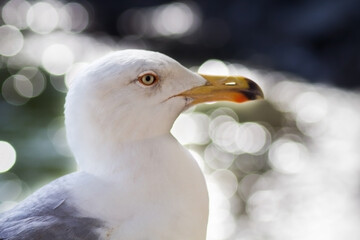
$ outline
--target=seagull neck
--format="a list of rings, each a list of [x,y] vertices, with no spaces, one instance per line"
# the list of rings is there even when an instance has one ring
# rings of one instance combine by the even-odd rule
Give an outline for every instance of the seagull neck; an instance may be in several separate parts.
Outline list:
[[[127,176],[136,174],[137,170],[148,166],[152,164],[157,160],[155,156],[159,156],[160,151],[176,146],[177,147],[181,146],[173,136],[169,133],[145,139],[137,140],[124,143],[113,143],[103,144],[93,149],[96,151],[89,151],[88,154],[84,155],[85,159],[83,158],[77,159],[79,165],[79,169],[92,174],[109,179],[117,179],[121,176]]]

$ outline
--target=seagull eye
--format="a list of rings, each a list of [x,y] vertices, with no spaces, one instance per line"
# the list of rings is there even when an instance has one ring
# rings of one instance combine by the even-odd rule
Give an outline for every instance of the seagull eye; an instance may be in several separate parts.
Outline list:
[[[147,73],[145,74],[144,74],[140,76],[139,75],[138,81],[142,84],[146,86],[150,86],[156,83],[158,79],[157,75],[156,75],[152,73]]]

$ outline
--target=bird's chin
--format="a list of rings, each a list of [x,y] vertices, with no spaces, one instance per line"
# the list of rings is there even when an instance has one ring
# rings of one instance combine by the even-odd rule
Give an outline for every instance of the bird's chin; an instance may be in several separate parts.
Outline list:
[[[193,103],[193,99],[189,97],[184,97],[184,103],[185,103],[184,107],[182,111],[184,111],[188,109],[194,105]]]
[[[175,96],[170,97],[161,102],[161,103],[165,103],[173,105],[173,108],[176,105],[180,107],[180,112],[182,112],[186,110],[192,106],[193,99],[189,97],[179,96],[175,95]]]

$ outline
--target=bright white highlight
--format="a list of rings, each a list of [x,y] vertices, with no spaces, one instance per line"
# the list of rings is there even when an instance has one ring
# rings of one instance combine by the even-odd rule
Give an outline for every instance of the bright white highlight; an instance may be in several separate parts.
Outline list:
[[[215,59],[210,59],[203,63],[198,70],[198,72],[202,74],[215,75],[225,75],[223,76],[229,75],[229,69],[228,67],[223,61]]]
[[[15,164],[16,158],[16,152],[12,145],[9,143],[4,141],[0,141],[0,173],[2,173],[7,171]]]
[[[13,56],[20,52],[22,48],[24,43],[24,39],[22,34],[16,27],[7,25],[2,25],[4,26],[0,26],[0,55],[9,56]]]
[[[45,2],[37,2],[30,8],[27,14],[27,23],[31,29],[33,31],[40,34],[47,34],[51,32],[57,27],[59,20],[59,16],[57,11],[54,6],[49,3]]]
[[[43,54],[42,59],[42,63],[45,69],[50,73],[54,75],[62,75],[66,73],[70,68],[72,65],[74,61],[74,56],[71,50],[66,46],[62,44],[55,44],[48,47]]]
[[[294,104],[295,110],[294,110],[297,115],[298,119],[298,121],[301,121],[307,123],[312,123],[317,122],[321,120],[326,116],[328,109],[328,105],[324,97],[318,93],[316,92],[304,92],[297,97]]]
[[[143,35],[151,37],[163,37],[178,38],[189,35],[199,28],[201,24],[201,14],[195,3],[175,2],[154,7],[134,9],[130,9],[124,12],[119,19],[119,25],[127,31],[131,32],[132,34]]]
[[[88,26],[89,22],[89,14],[88,12],[81,4],[73,2],[70,2],[63,6],[63,7],[60,11],[60,20],[59,24],[62,29],[66,31],[73,32],[80,32],[82,31]]]
[[[196,16],[190,7],[183,3],[174,3],[162,6],[155,10],[152,21],[156,31],[165,36],[174,35],[181,35],[187,33],[193,27],[196,20]]]
[[[273,168],[283,173],[288,173],[288,174],[300,172],[304,168],[306,160],[306,151],[305,147],[301,144],[287,139],[280,139],[273,143],[270,149],[269,154],[269,161]]]
[[[3,6],[2,11],[2,17],[5,23],[9,25],[12,25],[20,29],[24,29],[27,28],[27,24],[26,17],[27,13],[31,6],[27,1],[21,0],[12,0],[10,1],[9,1]]]
[[[206,114],[198,113],[186,113],[180,115],[176,120],[171,131],[172,134],[177,138],[180,143],[184,145],[189,144],[206,144],[209,140],[208,132],[208,128],[210,120]]]
[[[210,126],[210,136],[214,143],[222,149],[227,152],[235,153],[239,154],[241,153],[260,154],[264,153],[267,149],[271,142],[271,138],[270,134],[267,129],[259,124],[255,123],[247,123],[241,124],[236,121],[231,117],[227,115],[220,115],[211,121]]]

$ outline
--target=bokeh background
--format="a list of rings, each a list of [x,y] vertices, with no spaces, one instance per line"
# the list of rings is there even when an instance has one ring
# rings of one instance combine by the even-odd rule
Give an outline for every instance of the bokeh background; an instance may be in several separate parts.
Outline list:
[[[53,179],[75,170],[76,166],[65,140],[63,106],[68,84],[74,75],[90,62],[112,51],[129,48],[139,48],[160,51],[176,59],[194,71],[213,74],[241,74],[258,82],[265,91],[266,100],[242,104],[220,103],[200,105],[181,115],[175,123],[172,132],[192,153],[205,173],[210,193],[210,217],[208,235],[209,240],[239,239],[243,240],[268,239],[317,240],[360,239],[360,97],[359,93],[360,67],[360,0],[305,0],[293,1],[277,0],[197,1],[172,2],[157,0],[110,1],[106,0],[50,1],[1,0],[0,7],[0,211],[5,211],[35,190]]]

